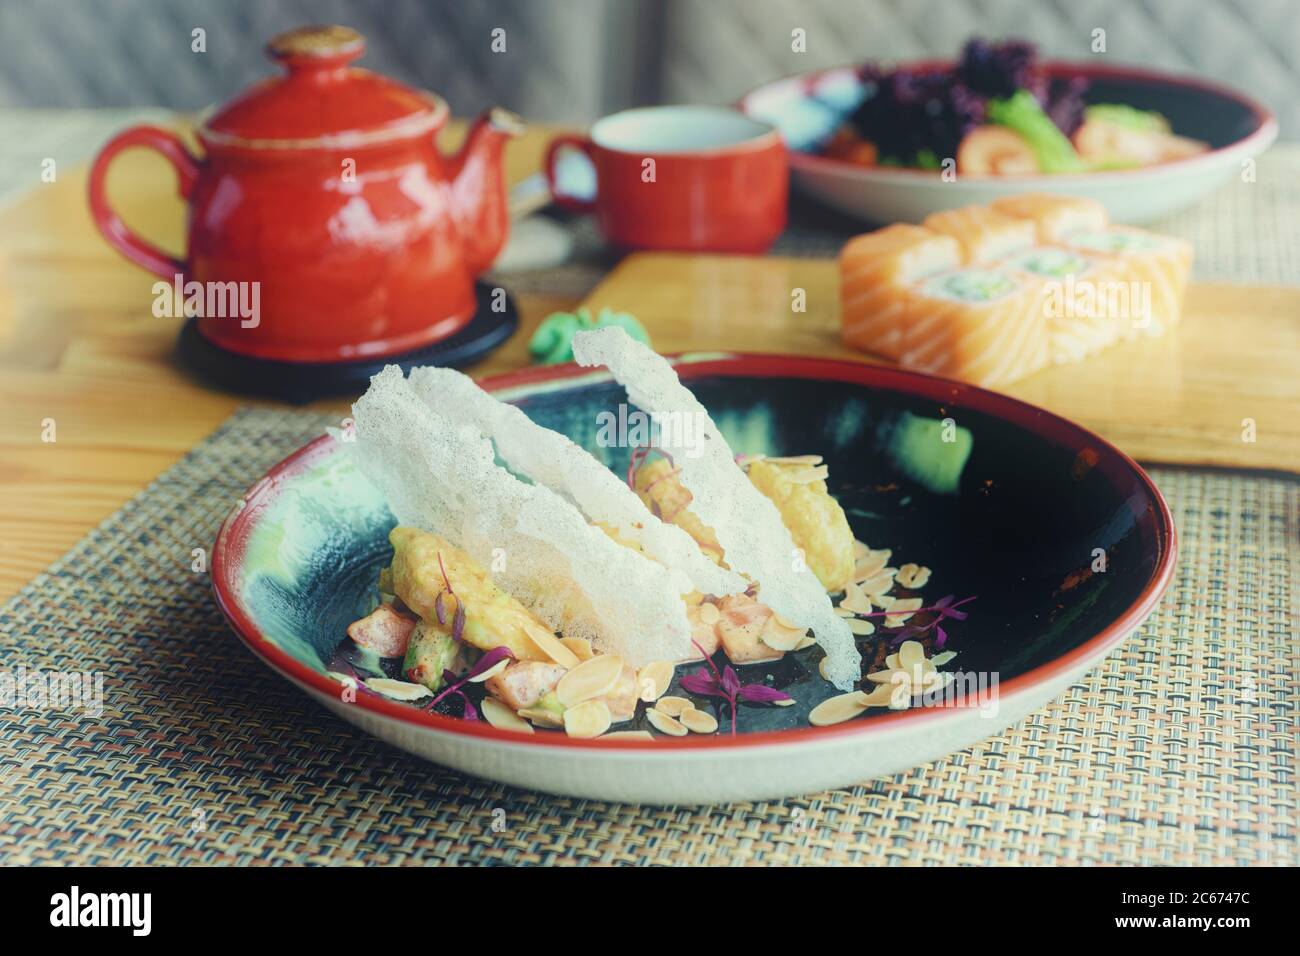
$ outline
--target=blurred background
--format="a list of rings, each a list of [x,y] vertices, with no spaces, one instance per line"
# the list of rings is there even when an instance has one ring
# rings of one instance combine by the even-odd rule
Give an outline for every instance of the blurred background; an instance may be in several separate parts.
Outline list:
[[[730,102],[759,82],[784,74],[863,60],[955,54],[968,35],[1017,36],[1036,41],[1048,56],[1091,60],[1092,30],[1104,24],[1108,58],[1224,80],[1270,105],[1280,119],[1282,140],[1300,140],[1300,11],[1295,0],[1092,0],[1086,5],[1063,0],[496,0],[490,4],[457,0],[47,0],[0,0],[0,107],[164,107],[188,112],[222,100],[271,72],[261,46],[273,33],[309,22],[342,22],[366,34],[370,49],[363,64],[442,94],[462,116],[499,103],[537,121],[579,124],[628,105],[673,101]],[[507,56],[489,50],[491,30],[506,30]],[[206,54],[191,54],[191,30],[206,30]],[[791,52],[791,29],[807,32],[807,53]]]

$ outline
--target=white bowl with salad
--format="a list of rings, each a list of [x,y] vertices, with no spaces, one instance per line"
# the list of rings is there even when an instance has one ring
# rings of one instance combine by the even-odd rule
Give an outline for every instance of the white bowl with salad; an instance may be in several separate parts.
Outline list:
[[[741,112],[776,126],[788,142],[794,187],[841,211],[872,222],[918,221],[934,212],[1029,191],[1085,196],[1103,203],[1115,222],[1146,223],[1182,209],[1233,177],[1245,178],[1252,160],[1277,138],[1277,121],[1267,108],[1236,92],[1196,78],[1107,65],[1039,61],[1031,44],[1013,40],[993,43],[969,40],[958,60],[848,66],[785,78],[760,86],[741,100]]]

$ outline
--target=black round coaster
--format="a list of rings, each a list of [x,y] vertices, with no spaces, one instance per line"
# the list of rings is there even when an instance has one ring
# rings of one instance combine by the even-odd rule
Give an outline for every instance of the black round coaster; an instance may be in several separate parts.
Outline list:
[[[388,364],[396,364],[407,370],[415,366],[430,365],[458,367],[477,361],[504,343],[519,326],[518,309],[513,299],[506,293],[503,311],[493,311],[495,287],[479,281],[475,286],[477,308],[470,322],[452,336],[416,350],[395,355],[335,363],[299,363],[244,356],[215,345],[199,332],[196,318],[187,320],[179,335],[177,353],[181,363],[212,384],[226,391],[302,404],[319,398],[364,391],[371,377]]]

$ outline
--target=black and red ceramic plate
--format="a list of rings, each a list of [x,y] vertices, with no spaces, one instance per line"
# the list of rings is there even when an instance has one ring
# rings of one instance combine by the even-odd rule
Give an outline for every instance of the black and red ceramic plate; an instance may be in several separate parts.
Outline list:
[[[956,178],[945,183],[935,171],[883,166],[865,167],[819,154],[818,147],[859,104],[865,92],[854,67],[842,67],[787,77],[760,86],[743,97],[738,107],[748,115],[781,129],[789,147],[794,187],[844,212],[873,223],[917,222],[931,213],[1029,191],[1050,192],[1088,197],[1103,202],[1116,222],[1145,223],[1190,205],[1214,188],[1234,179],[1249,183],[1248,162],[1265,150],[1277,137],[1278,123],[1269,109],[1243,93],[1199,77],[1093,62],[1050,62],[1044,67],[1053,84],[1084,76],[1088,81],[1087,102],[1121,104],[1164,114],[1175,133],[1209,143],[1209,152],[1144,168],[1064,174]],[[954,65],[949,60],[925,60],[898,64],[916,73],[949,70]]]
[[[251,487],[219,531],[212,562],[215,597],[236,632],[259,658],[345,719],[415,754],[483,777],[556,793],[639,802],[694,803],[774,797],[840,786],[921,764],[997,732],[1055,697],[1141,625],[1171,581],[1176,539],[1167,505],[1143,470],[1119,450],[1077,425],[1015,399],[957,382],[856,362],[785,356],[699,354],[675,359],[681,377],[699,397],[738,453],[821,454],[829,466],[829,488],[844,506],[857,538],[893,552],[892,563],[913,562],[933,569],[924,596],[976,596],[966,620],[948,622],[946,648],[968,694],[904,711],[874,709],[835,727],[811,727],[808,711],[837,691],[818,676],[816,647],[741,670],[741,678],[780,686],[797,700],[794,706],[740,705],[733,733],[728,707],[708,698],[696,701],[721,721],[718,734],[648,740],[575,740],[558,733],[521,734],[458,718],[455,706],[443,714],[367,693],[352,696],[330,672],[346,642],[345,629],[373,600],[376,573],[391,557],[386,536],[394,521],[376,490],[354,471],[334,438],[322,436],[278,465]],[[570,436],[621,473],[629,450],[597,446],[598,415],[627,400],[607,374],[570,365],[510,373],[482,383],[540,423]],[[860,637],[865,658],[876,658],[888,635]],[[679,665],[678,678],[704,665]]]

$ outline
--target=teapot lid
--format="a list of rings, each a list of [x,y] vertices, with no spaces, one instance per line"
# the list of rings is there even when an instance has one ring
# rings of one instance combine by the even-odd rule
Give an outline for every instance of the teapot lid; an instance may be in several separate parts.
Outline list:
[[[287,72],[256,84],[208,118],[198,131],[203,140],[217,145],[300,149],[359,146],[420,136],[439,128],[449,112],[443,99],[350,64],[364,53],[365,37],[351,28],[340,26],[314,26],[296,29],[274,37],[267,46],[268,55],[286,67]]]

